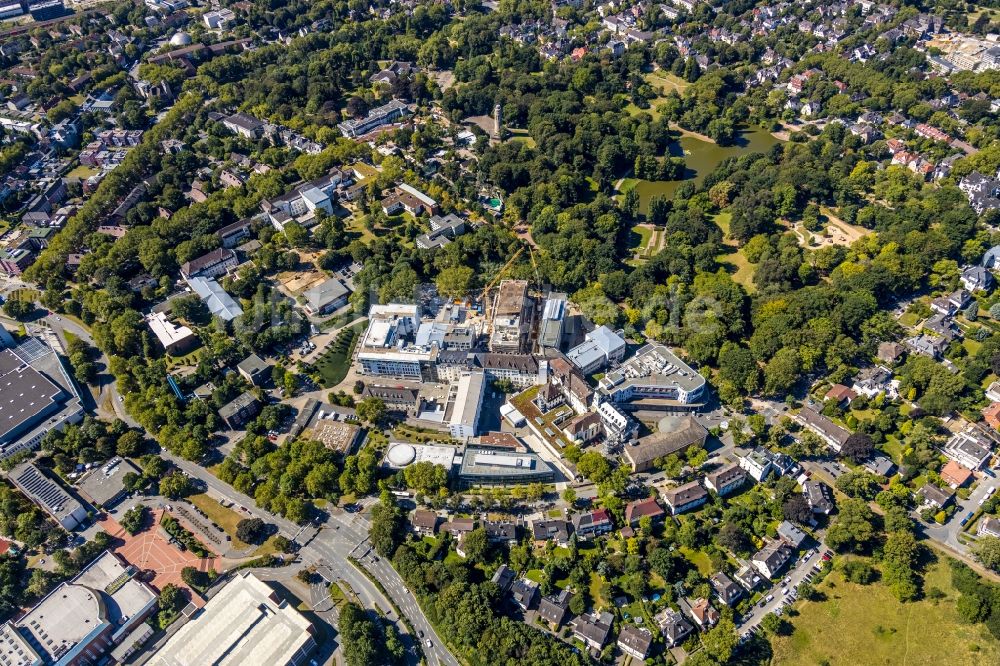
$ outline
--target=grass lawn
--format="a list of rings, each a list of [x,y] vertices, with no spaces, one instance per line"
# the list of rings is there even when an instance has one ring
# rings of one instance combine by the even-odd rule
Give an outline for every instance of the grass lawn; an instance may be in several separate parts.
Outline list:
[[[346,376],[349,369],[354,346],[367,324],[367,320],[363,320],[346,330],[352,331],[351,338],[348,345],[338,345],[336,340],[330,343],[330,345],[316,361],[315,366],[323,381],[325,389],[338,385]],[[338,333],[338,339],[343,332]]]
[[[621,179],[619,184],[618,191],[619,193],[624,194],[633,189],[634,189],[639,182],[639,180],[635,178],[628,177]]]
[[[207,494],[203,493],[190,496],[186,499],[207,515],[209,519],[219,526],[231,537],[233,548],[242,550],[250,547],[251,545],[239,540],[236,535],[237,531],[237,525],[244,516],[229,508],[223,506]]]
[[[714,217],[713,215],[713,220],[722,231],[724,240],[729,244],[731,243],[735,245],[735,243],[729,240],[732,215],[729,211],[717,213]]]
[[[916,325],[920,321],[920,317],[914,313],[910,312],[906,312],[899,317],[899,321],[902,326],[908,327],[912,327]]]
[[[525,578],[541,584],[544,579],[544,574],[543,570],[539,569],[531,569],[524,574]]]
[[[82,165],[79,165],[66,174],[66,178],[85,180],[99,173],[99,170],[95,168]]]
[[[15,300],[29,302],[36,302],[41,296],[41,292],[37,290],[28,288],[23,288],[12,291],[9,297],[11,300]]]
[[[662,70],[646,74],[644,78],[652,87],[662,87],[664,92],[668,93],[673,89],[682,94],[691,84],[671,73]]]
[[[517,129],[507,128],[511,135],[510,141],[517,141],[525,144],[527,147],[532,148],[536,147],[536,143],[533,137],[530,136],[527,129]]]
[[[790,636],[775,638],[772,643],[774,653],[771,663],[777,665],[807,665],[904,664],[911,666],[922,664],[1000,664],[1000,643],[993,639],[982,625],[960,624],[955,608],[958,592],[952,588],[947,560],[942,559],[930,567],[925,578],[925,589],[936,587],[948,595],[937,603],[927,600],[904,604],[897,602],[883,584],[860,586],[845,582],[839,572],[834,572],[817,588],[827,596],[827,601],[799,603],[800,616],[789,618],[795,629]]]
[[[711,561],[708,555],[701,551],[695,551],[686,547],[681,547],[679,550],[690,562],[696,566],[699,571],[703,576],[710,576],[714,571]]]
[[[739,283],[750,293],[755,292],[755,286],[753,282],[753,276],[755,268],[746,258],[740,249],[732,252],[717,256],[717,261],[727,270],[735,282]]]
[[[601,594],[601,590],[603,586],[604,580],[599,574],[592,572],[590,576],[589,592],[590,596],[593,601],[594,608],[610,608],[611,604],[610,600],[604,598]]]
[[[645,252],[652,237],[653,230],[648,227],[637,225],[632,227],[631,234],[631,245],[637,254],[641,254]]]
[[[881,447],[884,452],[898,464],[900,463],[902,454],[904,448],[902,443],[893,435],[886,435],[886,440]]]
[[[970,356],[975,355],[982,346],[982,343],[976,340],[969,338],[963,338],[962,345],[966,350]]]

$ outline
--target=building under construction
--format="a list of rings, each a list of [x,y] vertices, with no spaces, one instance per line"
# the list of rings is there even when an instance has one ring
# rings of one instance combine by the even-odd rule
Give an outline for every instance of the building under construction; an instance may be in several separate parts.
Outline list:
[[[500,285],[494,302],[491,320],[492,324],[489,340],[489,350],[495,353],[525,353],[531,351],[531,334],[534,311],[534,299],[528,295],[528,280],[504,280]]]

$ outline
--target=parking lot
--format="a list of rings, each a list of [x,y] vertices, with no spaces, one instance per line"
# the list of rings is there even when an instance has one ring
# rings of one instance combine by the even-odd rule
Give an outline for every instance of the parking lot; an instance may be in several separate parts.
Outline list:
[[[780,615],[785,606],[797,600],[797,590],[802,581],[811,582],[818,572],[824,557],[829,558],[828,552],[821,547],[804,553],[789,572],[787,572],[780,583],[774,585],[771,590],[766,592],[763,600],[757,604],[749,615],[743,618],[738,627],[741,639],[755,633],[761,620],[768,614],[773,612]]]

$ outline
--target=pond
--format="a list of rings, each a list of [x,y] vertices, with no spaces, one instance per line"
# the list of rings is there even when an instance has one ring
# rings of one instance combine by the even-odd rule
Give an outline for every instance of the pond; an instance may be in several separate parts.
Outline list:
[[[681,184],[690,180],[697,186],[725,159],[751,152],[765,152],[780,142],[766,130],[761,128],[751,128],[741,132],[736,144],[724,147],[685,134],[670,146],[670,156],[684,156],[686,165],[685,179],[672,181],[635,181],[634,188],[640,197],[640,210],[644,215],[647,211],[650,199],[657,195],[671,197]]]

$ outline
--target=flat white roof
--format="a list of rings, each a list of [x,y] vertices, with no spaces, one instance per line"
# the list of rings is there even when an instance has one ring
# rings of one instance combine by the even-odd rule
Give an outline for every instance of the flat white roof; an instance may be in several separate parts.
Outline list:
[[[154,334],[164,347],[186,340],[194,335],[193,331],[189,327],[181,325],[179,326],[174,324],[168,320],[165,314],[158,312],[154,312],[147,316],[147,323]]]
[[[452,468],[458,451],[457,447],[419,444],[413,444],[397,442],[390,444],[385,457],[386,464],[390,467],[398,469],[417,462],[428,462],[442,466],[449,470]]]
[[[328,196],[316,187],[307,187],[300,191],[300,193],[304,199],[314,207],[320,205],[325,201],[330,200]]]
[[[399,186],[399,188],[415,197],[428,206],[436,206],[437,202],[432,198],[419,190],[407,184],[404,183]]]
[[[182,627],[149,662],[154,665],[171,666],[198,666],[206,664],[242,666],[271,666],[291,663],[300,651],[309,650],[314,641],[312,624],[287,602],[278,600],[277,594],[271,587],[248,572],[237,576],[206,604],[202,612]]]
[[[473,427],[476,425],[485,385],[485,374],[480,372],[463,373],[458,381],[456,403],[451,421],[451,425],[461,425]]]

